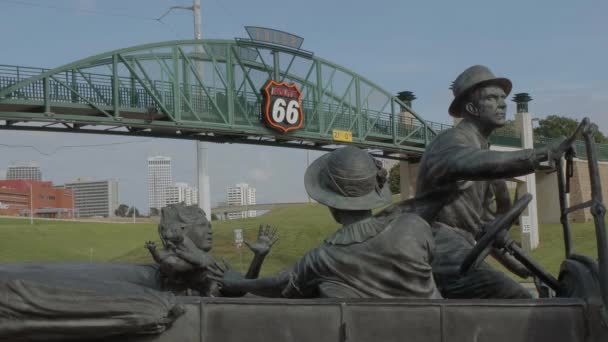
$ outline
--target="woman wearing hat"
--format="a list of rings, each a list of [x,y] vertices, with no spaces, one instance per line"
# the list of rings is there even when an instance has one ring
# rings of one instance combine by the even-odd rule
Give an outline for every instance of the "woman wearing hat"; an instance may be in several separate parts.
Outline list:
[[[325,240],[323,244],[310,251],[290,268],[273,277],[257,279],[245,279],[235,271],[227,270],[224,274],[222,291],[227,295],[248,292],[263,296],[299,298],[314,297],[355,298],[385,298],[398,297],[421,298],[439,298],[430,266],[434,244],[430,228],[427,222],[416,214],[385,215],[373,218],[371,210],[391,203],[391,192],[385,184],[387,173],[368,153],[358,148],[349,146],[336,150],[317,159],[307,170],[305,176],[305,186],[309,195],[318,202],[328,206],[335,220],[342,224],[341,228]]]

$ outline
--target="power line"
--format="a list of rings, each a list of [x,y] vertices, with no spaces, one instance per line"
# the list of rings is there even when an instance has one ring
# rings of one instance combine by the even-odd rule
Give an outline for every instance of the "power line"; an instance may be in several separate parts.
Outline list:
[[[101,144],[76,145],[65,145],[57,147],[50,152],[43,151],[34,145],[20,145],[4,144],[0,143],[0,147],[13,148],[29,148],[34,150],[43,155],[48,156],[52,155],[64,149],[81,148],[93,148],[109,146],[130,144],[148,142],[154,139],[145,139],[143,140],[132,141],[124,142],[120,142]]]
[[[149,21],[149,22],[153,21],[159,23],[163,25],[167,28],[175,35],[177,39],[181,38],[176,29],[167,23],[162,21],[157,18],[148,17],[114,13],[95,10],[81,9],[82,8],[70,7],[59,6],[44,4],[34,3],[25,1],[15,0],[0,0],[0,2],[9,4],[20,5],[28,7],[42,8],[58,10],[67,10],[90,14],[93,14],[102,16],[119,17],[142,20]]]
[[[36,3],[26,1],[10,0],[0,0],[0,2],[8,3],[30,7],[42,8],[58,10],[67,10],[79,12],[84,13],[100,15],[105,16],[120,17],[124,17],[134,19],[146,20],[148,21],[157,20],[155,18],[125,14],[114,13],[95,10],[78,8],[77,7],[59,6],[46,4]]]

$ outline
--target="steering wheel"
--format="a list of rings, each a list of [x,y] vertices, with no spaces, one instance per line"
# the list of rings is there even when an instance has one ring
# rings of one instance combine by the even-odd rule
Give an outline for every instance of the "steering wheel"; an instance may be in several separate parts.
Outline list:
[[[460,274],[465,274],[471,270],[476,268],[480,265],[490,252],[492,247],[499,248],[503,248],[508,251],[535,276],[554,290],[558,292],[561,286],[558,280],[545,270],[529,256],[508,236],[507,232],[515,221],[522,213],[532,199],[532,195],[525,194],[515,202],[511,208],[503,215],[499,216],[491,223],[486,226],[491,228],[479,239],[474,247],[461,265],[460,270]]]
[[[464,260],[460,268],[460,274],[466,274],[471,269],[475,269],[480,265],[490,252],[494,244],[499,240],[504,243],[507,237],[506,233],[525,209],[532,199],[532,194],[525,194],[515,202],[511,208],[503,215],[498,216],[493,222],[485,227],[490,227],[478,241],[474,247]]]

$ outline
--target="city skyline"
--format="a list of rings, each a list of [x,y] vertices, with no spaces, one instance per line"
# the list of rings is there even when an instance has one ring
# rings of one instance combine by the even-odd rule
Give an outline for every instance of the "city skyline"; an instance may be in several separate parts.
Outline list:
[[[60,181],[46,177],[41,177],[40,181],[50,181],[57,187],[61,187],[71,183],[86,182],[105,182],[110,181],[120,183],[119,178],[107,176],[103,177],[76,175],[72,175],[62,174],[64,180]],[[178,195],[174,188],[171,194],[185,199],[182,201],[189,205],[198,203],[198,198],[197,196],[198,188],[189,185],[193,183],[193,180],[187,181],[173,181],[173,178],[169,186],[178,188],[189,187]],[[39,170],[41,175],[44,175],[46,169],[45,165],[36,160],[17,160],[9,162],[4,170],[1,162],[0,165],[0,180],[7,179],[6,175],[11,166],[30,166],[35,165]],[[118,203],[132,206],[133,202],[123,200],[122,192],[124,191],[119,190],[118,197]],[[212,202],[212,208],[225,201],[225,198],[216,197]],[[147,213],[149,209],[146,205],[141,206],[135,205],[142,213]],[[230,184],[237,184],[241,178],[237,176]],[[46,170],[53,175],[53,170]],[[172,158],[167,156],[159,156],[161,157]],[[176,201],[166,203],[170,204]],[[15,178],[18,179],[26,179],[24,178]],[[147,155],[154,155],[150,153]]]

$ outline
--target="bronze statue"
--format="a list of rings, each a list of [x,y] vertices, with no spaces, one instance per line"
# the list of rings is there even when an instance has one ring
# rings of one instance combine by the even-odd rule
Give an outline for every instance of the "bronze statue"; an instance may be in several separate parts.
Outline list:
[[[562,143],[556,143],[540,149],[528,149],[510,152],[489,151],[488,137],[495,129],[503,126],[506,121],[506,98],[513,86],[507,78],[498,78],[486,67],[478,65],[468,68],[453,83],[454,99],[449,108],[450,115],[463,119],[458,125],[439,134],[426,148],[419,166],[416,195],[421,196],[441,188],[456,198],[446,204],[432,224],[437,250],[432,266],[435,278],[443,296],[447,298],[530,298],[529,292],[513,280],[485,263],[480,267],[464,275],[459,274],[459,267],[480,234],[484,234],[482,228],[494,218],[487,206],[487,199],[491,191],[499,190],[504,203],[505,193],[504,186],[497,180],[528,174],[545,167],[541,164],[570,147]],[[521,276],[529,275],[524,267],[501,251],[496,250],[492,253],[507,267]]]
[[[161,221],[158,227],[159,236],[163,245],[162,249],[158,250],[153,242],[147,241],[146,246],[153,258],[159,265],[163,283],[165,287],[175,293],[182,294],[193,294],[203,296],[221,296],[216,279],[221,275],[221,270],[215,259],[208,254],[212,248],[212,234],[211,225],[202,209],[195,205],[188,206],[183,203],[169,205],[162,209]],[[264,260],[271,248],[278,240],[276,236],[276,230],[268,226],[264,227],[260,226],[257,241],[252,244],[245,242],[249,249],[254,253],[254,257],[245,278],[257,278]]]
[[[163,215],[159,229],[164,248],[158,252],[152,242],[146,244],[158,265],[144,265],[113,263],[0,263],[0,340],[18,340],[25,336],[27,340],[58,341],[73,339],[109,338],[120,335],[158,334],[167,329],[185,311],[174,295],[193,294],[207,296],[219,295],[216,279],[222,275],[213,258],[207,254],[212,247],[211,226],[200,207],[177,204],[163,209]],[[257,242],[248,245],[255,255],[247,277],[257,277],[264,259],[276,241],[274,229],[260,227]]]
[[[334,151],[321,157],[311,164],[305,174],[305,186],[309,195],[320,203],[327,205],[335,220],[342,224],[341,228],[325,240],[323,244],[307,253],[291,267],[275,276],[257,279],[247,279],[229,268],[224,275],[222,291],[231,294],[250,292],[261,296],[299,298],[329,297],[338,298],[440,298],[434,282],[430,266],[434,245],[430,226],[422,217],[414,213],[402,213],[398,210],[391,210],[389,214],[373,217],[371,209],[391,204],[391,192],[385,184],[387,175],[386,170],[366,152],[356,147],[348,146]]]

